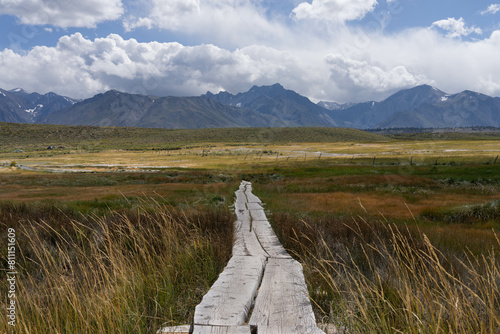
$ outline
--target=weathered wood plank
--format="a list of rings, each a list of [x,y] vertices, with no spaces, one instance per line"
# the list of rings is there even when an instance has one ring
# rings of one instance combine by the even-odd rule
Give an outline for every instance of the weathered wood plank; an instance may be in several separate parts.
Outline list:
[[[194,329],[193,334],[251,334],[251,331],[250,326],[232,326],[228,327],[222,326],[201,326],[197,325],[199,326],[194,326]]]
[[[238,326],[245,323],[252,305],[262,276],[265,263],[265,258],[256,256],[233,256],[229,261],[227,265],[209,291],[203,298],[201,303],[195,307],[194,322],[195,325]]]
[[[267,256],[267,255],[261,246],[255,234],[251,230],[251,220],[250,213],[247,207],[246,197],[243,192],[238,190],[236,193],[235,211],[238,218],[235,224],[235,238],[233,248],[233,256]]]
[[[267,221],[267,218],[263,209],[258,209],[256,210],[251,208],[250,213],[252,220],[259,221]]]
[[[248,202],[247,205],[248,209],[251,210],[263,210],[263,206],[262,203],[258,202]]]
[[[243,190],[238,190],[235,192],[236,198],[235,203],[246,203],[247,201],[245,193]]]
[[[262,247],[255,233],[251,230],[250,225],[250,217],[248,216],[235,222],[235,237],[232,254],[234,256],[254,256],[267,257],[268,255]]]
[[[162,328],[155,333],[160,334],[174,334],[172,333],[179,334],[189,334],[189,333],[191,326],[189,325],[181,325],[183,326],[166,327]]]
[[[238,191],[236,192],[235,211],[238,219],[240,219],[246,217],[250,217],[250,214],[247,207],[246,197],[243,192]]]
[[[255,219],[252,223],[252,229],[255,233],[262,247],[265,251],[270,257],[281,258],[291,258],[289,254],[281,244],[278,238],[274,232],[270,224],[267,220],[261,220],[257,221]]]
[[[194,334],[251,334],[251,327],[255,326],[260,334],[293,334],[297,333],[324,334],[316,325],[302,271],[302,266],[290,257],[279,241],[267,219],[263,208],[263,204],[257,196],[253,195],[251,183],[243,180],[236,192],[235,211],[238,219],[235,223],[235,241],[233,247],[233,256],[220,276],[195,310],[194,321]],[[255,299],[255,306],[248,325],[244,325],[247,320]],[[261,283],[260,289],[257,296],[257,291]]]
[[[247,202],[250,203],[261,203],[261,200],[256,196],[252,193],[252,189],[251,185],[247,185],[246,187],[245,194],[247,198]]]
[[[258,334],[325,334],[324,332],[317,327],[316,326],[307,328],[301,327],[290,327],[270,326],[258,326],[257,331]]]
[[[246,190],[247,186],[251,185],[251,183],[247,181],[243,181],[245,180],[241,181],[239,188],[239,190],[244,191]]]
[[[235,210],[237,214],[240,213],[242,212],[240,211],[248,211],[246,205],[246,201],[236,201],[235,204]]]
[[[285,333],[282,331],[278,331],[278,328],[298,328],[302,330],[310,330],[316,327],[315,317],[313,312],[304,278],[301,264],[292,259],[281,259],[269,258],[266,266],[264,275],[255,304],[249,324],[258,327],[258,333],[261,334],[260,326],[266,326],[270,328],[268,333]]]

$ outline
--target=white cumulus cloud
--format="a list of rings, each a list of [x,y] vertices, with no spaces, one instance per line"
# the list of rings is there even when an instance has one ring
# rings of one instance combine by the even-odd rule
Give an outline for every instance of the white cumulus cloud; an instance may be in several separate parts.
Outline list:
[[[290,53],[263,46],[251,46],[231,51],[212,45],[185,46],[176,42],[166,43],[151,42],[142,44],[133,39],[125,40],[117,34],[92,40],[84,38],[79,32],[73,35],[61,37],[56,47],[36,47],[22,55],[8,49],[0,52],[0,87],[22,87],[30,91],[44,92],[53,91],[72,97],[82,98],[111,89],[137,93],[163,96],[172,95],[198,95],[210,90],[216,92],[223,90],[236,92],[248,89],[252,84],[262,85],[278,82],[291,86],[302,77],[306,77],[307,73],[301,73],[302,69],[297,58]]]
[[[143,27],[148,29],[157,28],[191,36],[205,43],[212,43],[223,46],[234,47],[240,47],[265,41],[271,41],[275,43],[280,43],[287,29],[280,23],[274,21],[266,16],[266,9],[261,6],[261,0],[171,0],[167,1],[161,0],[148,0],[150,7],[147,15],[138,17],[128,16],[124,21],[124,28],[129,31]]]
[[[167,1],[157,0],[152,0],[152,5],[151,12],[148,17],[130,18],[125,21],[125,28],[131,30],[140,27],[146,27],[149,29],[155,26],[165,29],[174,30],[183,29],[185,20],[192,18],[197,18],[201,15],[200,0],[171,0]]]
[[[0,0],[0,15],[4,14],[17,16],[22,24],[35,25],[49,25],[66,28],[69,27],[95,27],[98,23],[109,20],[116,20],[123,14],[124,10],[121,0],[108,0],[104,1],[98,0],[87,0],[83,1],[79,0]]]
[[[426,76],[411,74],[405,66],[399,65],[392,68],[379,64],[371,63],[365,60],[352,59],[340,54],[330,54],[325,57],[326,62],[330,67],[330,78],[337,86],[347,94],[352,94],[353,90],[358,94],[375,96],[379,93],[384,93],[410,87],[429,82]]]
[[[313,0],[312,3],[304,2],[300,3],[293,11],[294,16],[298,19],[315,19],[329,21],[342,22],[353,20],[360,19],[373,10],[377,4],[377,0]]]
[[[334,100],[340,102],[360,102],[370,100],[381,100],[397,90],[425,83],[433,85],[449,93],[453,93],[468,89],[500,97],[500,66],[498,62],[500,51],[500,29],[480,40],[464,41],[458,38],[449,38],[434,29],[419,28],[388,35],[380,33],[365,34],[361,38],[359,30],[344,28],[324,41],[297,34],[297,43],[275,44],[255,43],[233,48],[227,48],[210,44],[188,46],[178,43],[140,42],[113,34],[103,38],[89,39],[78,33],[62,37],[54,47],[39,46],[23,52],[6,49],[0,52],[0,88],[7,89],[22,87],[29,91],[44,93],[51,91],[71,97],[84,98],[112,89],[129,92],[162,96],[175,95],[179,96],[200,95],[208,90],[215,92],[225,90],[235,93],[248,90],[252,85],[268,85],[278,82],[282,85],[314,100]]]
[[[448,93],[455,93],[465,90],[471,90],[494,96],[500,96],[500,91],[497,84],[492,84],[500,75],[500,66],[498,62],[498,54],[500,54],[500,31],[494,31],[489,37],[482,40],[469,41],[465,42],[459,39],[450,39],[433,30],[427,29],[414,29],[394,36],[384,36],[376,40],[369,49],[369,54],[372,62],[382,64],[390,68],[400,65],[405,66],[411,72],[429,79],[428,83]]]
[[[462,17],[458,19],[453,18],[449,18],[432,23],[431,28],[435,28],[436,27],[448,32],[447,33],[446,37],[454,38],[458,38],[462,36],[467,36],[473,33],[478,34],[482,34],[482,30],[479,28],[473,26],[467,27],[463,18]]]
[[[482,15],[491,14],[495,14],[500,11],[500,4],[490,4],[487,9],[481,12]]]

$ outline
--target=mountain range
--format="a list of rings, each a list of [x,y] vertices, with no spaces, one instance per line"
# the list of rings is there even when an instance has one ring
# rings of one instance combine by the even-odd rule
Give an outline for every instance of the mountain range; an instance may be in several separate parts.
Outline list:
[[[0,89],[0,121],[16,123],[39,123],[47,116],[53,112],[67,107],[79,102],[80,100],[64,97],[52,92],[43,95],[36,93],[29,93],[20,88],[18,88],[8,91]]]
[[[417,128],[491,126],[500,127],[500,98],[468,91],[450,95],[428,85],[423,85],[400,91],[379,102],[374,101],[341,104],[333,102],[322,101],[316,104],[303,96],[278,84],[268,86],[254,86],[249,91],[235,94],[227,92],[209,93],[195,97],[159,97],[125,93],[112,90],[82,101],[50,93],[42,95],[37,93],[28,93],[21,89],[16,89],[8,91],[0,89],[0,122],[78,125],[115,126],[168,128],[210,128],[233,127],[295,127],[308,126],[331,127],[345,127],[362,129],[383,128]]]

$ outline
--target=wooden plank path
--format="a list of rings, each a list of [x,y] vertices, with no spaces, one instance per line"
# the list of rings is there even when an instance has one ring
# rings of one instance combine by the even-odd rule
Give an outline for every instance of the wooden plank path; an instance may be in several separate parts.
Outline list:
[[[302,265],[291,257],[280,243],[266,217],[262,203],[259,198],[252,194],[251,182],[242,181],[236,193],[235,209],[237,220],[235,224],[235,239],[232,256],[224,270],[200,303],[195,309],[193,324],[188,333],[201,334],[325,334],[317,327],[303,274]],[[159,329],[158,333],[181,333],[172,328]]]

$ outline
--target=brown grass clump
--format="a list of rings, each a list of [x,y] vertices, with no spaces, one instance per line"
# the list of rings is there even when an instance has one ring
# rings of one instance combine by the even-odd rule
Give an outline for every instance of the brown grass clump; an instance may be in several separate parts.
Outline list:
[[[273,215],[273,220],[286,245],[303,263],[310,290],[310,294],[315,304],[319,319],[335,324],[339,330],[348,333],[498,333],[500,329],[500,266],[498,259],[500,252],[500,242],[493,231],[493,242],[485,244],[480,255],[466,249],[452,251],[448,248],[439,249],[432,244],[428,236],[413,227],[400,227],[380,221],[368,221],[361,217],[346,219],[332,217],[328,219],[305,218],[300,221],[285,214]]]
[[[233,215],[226,209],[204,207],[202,211],[195,208],[182,211],[147,201],[140,208],[133,210],[109,211],[105,216],[79,217],[53,209],[51,213],[49,208],[39,208],[41,217],[37,219],[29,212],[28,205],[15,209],[3,208],[2,236],[9,226],[15,228],[17,247],[16,257],[18,274],[17,279],[17,313],[16,326],[12,328],[6,324],[6,316],[0,317],[0,332],[8,330],[17,333],[152,333],[165,323],[172,324],[189,323],[196,305],[221,271],[231,252]],[[1,295],[6,296],[7,284],[3,279],[0,286]],[[29,219],[20,220],[14,215],[8,220],[9,210]],[[0,249],[6,249],[6,240],[1,240]],[[0,303],[2,309],[6,309],[6,297]]]

